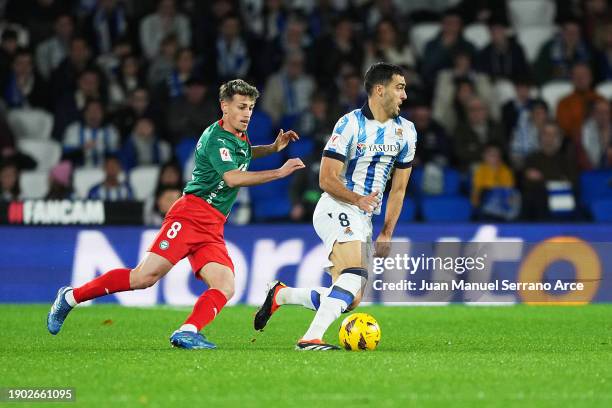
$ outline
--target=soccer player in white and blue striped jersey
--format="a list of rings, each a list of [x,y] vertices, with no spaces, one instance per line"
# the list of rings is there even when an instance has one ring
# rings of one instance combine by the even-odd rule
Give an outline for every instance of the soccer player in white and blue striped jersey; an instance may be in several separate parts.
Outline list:
[[[406,99],[405,80],[401,67],[385,63],[376,63],[368,70],[365,77],[365,87],[368,94],[368,102],[361,108],[346,114],[338,121],[324,150],[320,171],[320,186],[324,191],[313,214],[313,224],[328,253],[328,267],[333,283],[330,288],[290,288],[279,282],[273,282],[270,286],[266,300],[255,316],[254,327],[258,330],[263,329],[270,317],[281,305],[295,304],[316,310],[316,314],[308,330],[295,347],[300,350],[336,350],[337,346],[323,342],[323,336],[328,327],[345,311],[354,309],[359,303],[367,278],[367,255],[362,252],[372,240],[372,215],[380,213],[382,195],[390,175],[394,171],[383,227],[376,241],[376,256],[388,256],[390,242],[401,210],[416,148],[416,131],[413,124],[399,115],[402,102]]]

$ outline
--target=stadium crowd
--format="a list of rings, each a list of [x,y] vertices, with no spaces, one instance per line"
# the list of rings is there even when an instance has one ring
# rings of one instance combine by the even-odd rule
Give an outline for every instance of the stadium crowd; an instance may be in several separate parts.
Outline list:
[[[445,215],[457,220],[598,220],[598,212],[612,211],[612,200],[596,201],[612,195],[612,134],[610,104],[612,93],[612,7],[607,0],[192,0],[0,0],[0,97],[1,200],[82,198],[147,201],[148,223],[159,224],[164,213],[180,194],[182,183],[191,173],[194,146],[203,129],[220,117],[216,90],[223,81],[239,77],[255,83],[262,93],[248,131],[253,144],[271,143],[279,129],[295,129],[301,136],[300,142],[292,145],[284,155],[303,158],[308,167],[289,180],[241,191],[232,223],[279,220],[308,221],[319,196],[318,169],[322,149],[339,116],[365,104],[362,75],[371,63],[384,60],[405,67],[408,98],[401,113],[418,129],[418,143],[408,203],[402,219],[443,220]],[[254,170],[280,166],[286,157],[277,155],[251,162]]]

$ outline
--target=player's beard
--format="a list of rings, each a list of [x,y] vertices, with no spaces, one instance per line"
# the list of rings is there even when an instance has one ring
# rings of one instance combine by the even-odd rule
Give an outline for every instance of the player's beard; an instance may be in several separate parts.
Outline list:
[[[388,115],[391,119],[395,119],[400,116],[400,111],[399,107],[395,104],[393,100],[389,100],[384,106],[385,106],[385,110]]]

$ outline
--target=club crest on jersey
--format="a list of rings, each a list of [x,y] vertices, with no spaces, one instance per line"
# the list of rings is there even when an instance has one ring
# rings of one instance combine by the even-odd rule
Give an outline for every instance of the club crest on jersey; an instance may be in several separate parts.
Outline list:
[[[403,129],[401,128],[397,128],[395,132],[396,136],[398,136],[400,138],[404,137],[403,136]]]
[[[366,150],[367,145],[364,143],[357,143],[356,148],[356,152],[358,156],[363,156]]]
[[[353,234],[352,230],[351,230],[350,226],[345,228],[344,233],[345,235],[352,236]]]

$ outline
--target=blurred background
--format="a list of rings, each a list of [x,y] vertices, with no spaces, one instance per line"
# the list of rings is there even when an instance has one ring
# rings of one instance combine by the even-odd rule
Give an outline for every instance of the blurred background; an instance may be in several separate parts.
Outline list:
[[[230,219],[230,223],[309,222],[319,194],[318,169],[322,149],[338,117],[365,104],[362,76],[372,62],[387,61],[405,67],[408,97],[401,114],[416,124],[418,144],[409,194],[401,216],[401,222],[523,221],[586,222],[612,220],[612,144],[610,102],[612,95],[612,8],[607,0],[202,0],[0,0],[0,109],[1,189],[0,222],[17,224],[48,220],[55,207],[27,200],[103,200],[104,223],[160,225],[163,215],[178,196],[193,167],[193,149],[204,128],[220,117],[217,96],[220,82],[239,77],[255,83],[262,93],[248,130],[253,144],[272,143],[279,129],[295,129],[302,138],[281,154],[253,161],[252,171],[277,167],[288,157],[301,157],[309,166],[292,178],[242,191]],[[71,206],[73,216],[81,207]]]

